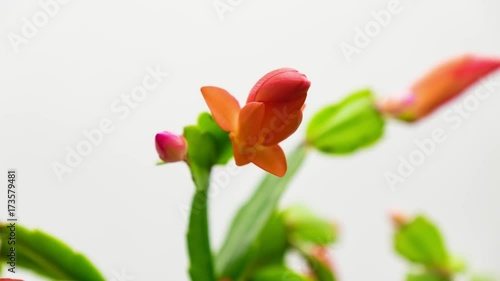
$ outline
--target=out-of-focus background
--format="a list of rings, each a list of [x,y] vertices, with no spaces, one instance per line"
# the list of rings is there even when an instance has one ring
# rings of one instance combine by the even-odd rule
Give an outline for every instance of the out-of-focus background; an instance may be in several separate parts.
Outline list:
[[[26,1],[3,0],[0,6],[0,169],[18,168],[19,212],[21,224],[49,232],[87,255],[109,280],[122,281],[148,280],[188,280],[185,242],[186,216],[193,189],[187,169],[183,164],[155,167],[154,134],[162,129],[181,133],[183,126],[193,123],[200,112],[207,110],[199,91],[201,85],[215,85],[226,88],[242,102],[257,79],[272,69],[287,66],[297,68],[312,80],[303,126],[321,106],[337,101],[356,89],[370,87],[381,97],[403,91],[427,70],[443,60],[466,52],[500,57],[500,2],[495,0],[457,1],[365,0],[361,1],[235,0],[171,1],[144,0],[140,1],[52,0]],[[341,225],[341,239],[332,251],[341,280],[401,280],[408,266],[393,253],[388,212],[395,208],[411,213],[424,212],[440,225],[453,252],[466,258],[475,271],[500,274],[500,173],[500,129],[500,77],[498,73],[427,120],[411,127],[394,121],[388,124],[384,139],[376,146],[347,157],[331,158],[312,152],[281,204],[303,203]],[[216,247],[220,245],[234,211],[248,196],[264,172],[246,165],[227,181],[220,179],[213,191],[211,204],[212,238]],[[435,129],[443,130],[446,138],[418,163],[407,169],[402,182],[391,185],[385,180],[388,173],[398,174],[398,168],[421,148],[415,143],[430,138]],[[288,151],[303,138],[303,127],[283,145]],[[2,220],[6,215],[6,192],[0,192]],[[33,280],[38,278],[20,270],[15,276]],[[224,167],[214,172],[224,174]]]

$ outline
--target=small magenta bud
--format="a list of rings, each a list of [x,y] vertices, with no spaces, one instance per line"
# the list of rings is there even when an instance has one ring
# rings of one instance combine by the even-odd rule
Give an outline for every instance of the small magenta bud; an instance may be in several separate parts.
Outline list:
[[[186,157],[187,151],[187,142],[183,136],[164,131],[156,134],[155,141],[156,149],[160,159],[167,163],[183,161]]]

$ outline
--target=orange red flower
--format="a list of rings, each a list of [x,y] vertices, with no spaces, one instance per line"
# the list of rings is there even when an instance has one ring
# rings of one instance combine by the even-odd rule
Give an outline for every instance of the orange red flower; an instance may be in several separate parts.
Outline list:
[[[280,177],[286,173],[287,167],[285,155],[279,144],[297,130],[302,120],[302,112],[310,82],[305,75],[292,68],[281,68],[268,73],[257,82],[250,92],[246,104],[241,108],[237,100],[224,89],[211,86],[202,87],[201,92],[215,120],[222,129],[228,132],[233,146],[233,152],[236,164],[240,166],[253,163],[268,172]]]
[[[500,68],[500,59],[486,58],[469,55],[465,55],[460,57],[452,59],[437,67],[430,72],[416,83],[406,95],[398,98],[391,98],[385,101],[380,104],[380,109],[384,112],[410,122],[418,120],[426,116],[445,103],[461,94],[465,90],[472,85],[492,72]]]

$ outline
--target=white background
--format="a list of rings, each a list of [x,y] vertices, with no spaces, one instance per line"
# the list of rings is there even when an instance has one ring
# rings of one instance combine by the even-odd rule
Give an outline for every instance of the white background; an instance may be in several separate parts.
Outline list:
[[[22,35],[23,17],[30,19],[41,9],[37,1],[0,1],[0,171],[13,167],[19,170],[19,218],[24,225],[52,233],[87,255],[110,280],[187,280],[187,260],[184,235],[186,228],[184,207],[189,204],[193,187],[185,164],[155,167],[154,134],[162,129],[181,133],[183,126],[194,122],[198,113],[207,110],[199,91],[201,85],[216,85],[226,88],[242,102],[257,79],[272,69],[289,65],[307,74],[312,83],[307,102],[304,123],[322,106],[337,101],[354,90],[370,86],[381,97],[403,91],[425,71],[444,59],[467,52],[500,57],[500,3],[496,0],[401,1],[402,11],[348,63],[339,46],[343,41],[352,45],[356,27],[364,28],[373,18],[370,12],[387,8],[388,0],[340,1],[257,0],[251,1],[231,1],[237,5],[220,19],[211,1],[121,1],[73,0],[61,6],[59,12],[16,52],[7,37],[12,33]],[[341,239],[332,252],[342,280],[402,280],[408,266],[392,250],[388,211],[396,207],[408,213],[424,212],[439,224],[452,251],[467,258],[473,271],[500,274],[500,174],[499,121],[500,91],[497,85],[494,95],[480,104],[456,130],[443,119],[443,110],[421,123],[411,126],[393,121],[388,124],[384,139],[374,147],[351,156],[334,158],[312,153],[283,200],[283,205],[299,202],[309,205],[317,212],[336,221],[341,226]],[[211,201],[212,236],[215,247],[219,246],[235,209],[245,200],[264,172],[246,165]],[[417,148],[414,141],[428,138],[436,128],[443,128],[448,139],[405,181],[392,190],[383,177],[387,171],[397,172],[400,155],[406,157]],[[65,163],[66,146],[74,147],[83,140],[82,130],[95,129],[103,118],[111,119],[115,127],[81,164],[59,182],[52,168],[54,162]],[[171,75],[123,120],[109,106],[142,82],[147,66],[157,66]],[[305,129],[303,125],[294,136],[282,144],[288,150],[301,140]],[[5,218],[5,192],[1,192],[1,217]],[[27,273],[22,272],[15,276],[38,280]],[[462,99],[450,104],[450,109],[461,104]],[[491,79],[500,80],[499,73]]]

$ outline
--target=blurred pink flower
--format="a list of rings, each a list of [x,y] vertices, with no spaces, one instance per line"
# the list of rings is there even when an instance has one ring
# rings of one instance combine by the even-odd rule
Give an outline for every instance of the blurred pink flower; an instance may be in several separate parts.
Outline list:
[[[426,116],[450,100],[458,96],[475,83],[489,74],[500,68],[500,59],[490,58],[485,58],[472,55],[465,55],[448,61],[435,68],[417,82],[405,95],[398,97],[392,97],[383,101],[379,105],[380,111],[403,120],[410,122],[416,121]]]

